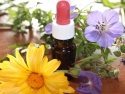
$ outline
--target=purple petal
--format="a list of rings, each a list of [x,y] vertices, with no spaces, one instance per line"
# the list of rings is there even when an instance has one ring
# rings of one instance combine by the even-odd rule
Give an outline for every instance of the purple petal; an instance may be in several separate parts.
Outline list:
[[[112,46],[113,42],[114,44],[114,39],[105,32],[102,32],[102,33],[98,41],[97,42],[99,45],[106,48]]]
[[[99,77],[96,74],[93,74],[89,72],[83,71],[80,72],[79,77],[82,82],[82,84],[81,85],[79,85],[79,87],[77,87],[77,90],[84,93],[90,93],[90,94],[100,94],[101,88],[102,87],[102,83]],[[89,82],[85,83],[84,80],[86,76],[89,79]],[[87,83],[89,83],[88,85]],[[90,83],[89,83],[90,82]],[[84,85],[83,85],[84,84]]]
[[[72,5],[71,7],[70,5],[70,12],[74,11],[76,7],[76,5]]]
[[[94,11],[90,13],[87,18],[87,22],[88,24],[94,26],[92,25],[97,25],[99,21],[101,24],[103,21],[103,16],[101,12],[97,11]]]
[[[111,9],[107,9],[109,10],[105,10],[103,14],[104,19],[105,19],[108,25],[114,24],[114,23],[118,22],[119,18],[119,16],[117,12]]]
[[[77,87],[77,90],[84,93],[95,94],[101,94],[99,93],[92,88],[93,87],[89,86],[84,87],[81,86]]]
[[[112,38],[116,38],[122,35],[124,31],[124,27],[123,27],[122,23],[118,22],[116,23],[108,29],[109,32],[108,33]]]
[[[96,30],[95,27],[91,26],[89,26],[85,29],[85,33],[84,33],[87,40],[91,41],[92,42],[97,42],[100,37],[100,35],[99,31]]]
[[[102,83],[97,74],[94,74],[93,78],[94,82],[93,80],[94,87],[96,88],[96,90],[100,91],[102,86]]]
[[[77,91],[83,92],[83,93],[96,94],[100,94],[100,91],[95,91],[97,90],[90,86],[84,87],[79,87],[81,86],[77,87]]]
[[[125,60],[123,59],[121,61],[125,66]]]
[[[78,12],[73,12],[73,14],[70,14],[70,19],[74,19],[78,16]]]
[[[52,23],[50,23],[45,26],[45,30],[47,34],[51,34],[52,32]]]
[[[92,73],[84,71],[81,71],[79,75],[79,77],[81,81],[85,79],[82,79],[83,76],[84,78],[84,76],[88,78],[88,79],[92,79],[93,77]]]

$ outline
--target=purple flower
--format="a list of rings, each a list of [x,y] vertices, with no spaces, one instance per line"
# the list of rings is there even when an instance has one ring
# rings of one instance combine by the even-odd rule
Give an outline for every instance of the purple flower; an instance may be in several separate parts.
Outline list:
[[[121,61],[125,66],[125,59],[122,59]]]
[[[78,16],[78,12],[72,12],[75,10],[76,6],[77,5],[72,5],[74,6],[70,6],[70,10],[71,16],[70,14],[70,19],[74,19]]]
[[[81,71],[79,75],[79,78],[81,82],[79,86],[78,85],[77,90],[81,92],[85,93],[89,94],[87,93],[92,94],[100,94],[102,85],[102,83],[100,79],[97,75],[98,74],[93,74],[89,72],[83,71]]]
[[[124,28],[122,24],[123,23],[118,22],[119,20],[119,16],[117,12],[111,9],[108,9],[104,11],[102,15],[102,13],[98,11],[94,11],[89,14],[87,20],[87,22],[89,26],[87,28],[86,26],[85,33],[84,32],[86,39],[92,42],[97,42],[100,46],[104,47],[108,47],[112,45],[114,41],[114,38],[116,38],[122,35],[124,30]]]
[[[71,16],[70,14],[70,19],[74,19],[78,16],[78,12],[72,12],[75,10],[76,6],[77,5],[72,5],[74,6],[70,6],[70,10]],[[52,23],[50,23],[45,26],[45,30],[47,34],[51,34],[52,32]]]
[[[45,27],[45,31],[48,33],[46,34],[51,34],[52,32],[52,23],[47,24]]]

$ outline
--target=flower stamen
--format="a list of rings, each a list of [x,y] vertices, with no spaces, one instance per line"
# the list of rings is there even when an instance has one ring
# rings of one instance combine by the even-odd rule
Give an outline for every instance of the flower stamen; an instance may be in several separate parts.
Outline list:
[[[92,84],[92,83],[89,79],[88,77],[84,76],[82,77],[82,81],[79,86],[83,88],[87,86],[91,86]]]
[[[101,24],[99,21],[97,25],[95,25],[95,29],[99,30],[100,32],[100,33],[104,31],[106,31],[107,28],[105,23],[103,21]]]
[[[44,80],[42,76],[36,73],[31,73],[28,78],[27,81],[28,85],[32,88],[34,89],[38,89],[42,87],[44,84]]]

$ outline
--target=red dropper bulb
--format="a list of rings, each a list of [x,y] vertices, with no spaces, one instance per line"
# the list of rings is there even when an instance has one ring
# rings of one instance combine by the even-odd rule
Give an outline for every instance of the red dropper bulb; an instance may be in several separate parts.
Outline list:
[[[60,25],[66,25],[70,23],[70,6],[68,2],[69,1],[61,0],[63,1],[59,1],[57,4],[57,18],[56,23]]]

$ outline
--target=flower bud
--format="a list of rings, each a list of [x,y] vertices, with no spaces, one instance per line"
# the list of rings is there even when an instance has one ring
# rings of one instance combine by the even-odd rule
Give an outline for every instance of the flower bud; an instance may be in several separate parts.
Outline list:
[[[114,72],[115,77],[119,77],[118,76],[120,72],[119,69],[115,69]]]
[[[76,68],[70,68],[69,71],[69,73],[72,77],[77,78],[78,78],[79,72],[80,74],[80,69]]]
[[[115,70],[109,72],[108,75],[110,77],[116,77],[114,78],[118,77],[119,73],[119,69],[115,69]]]
[[[120,48],[121,52],[124,53],[125,53],[125,45],[121,45]]]
[[[113,52],[116,57],[120,57],[121,56],[121,52],[120,51],[116,51],[114,52]]]

